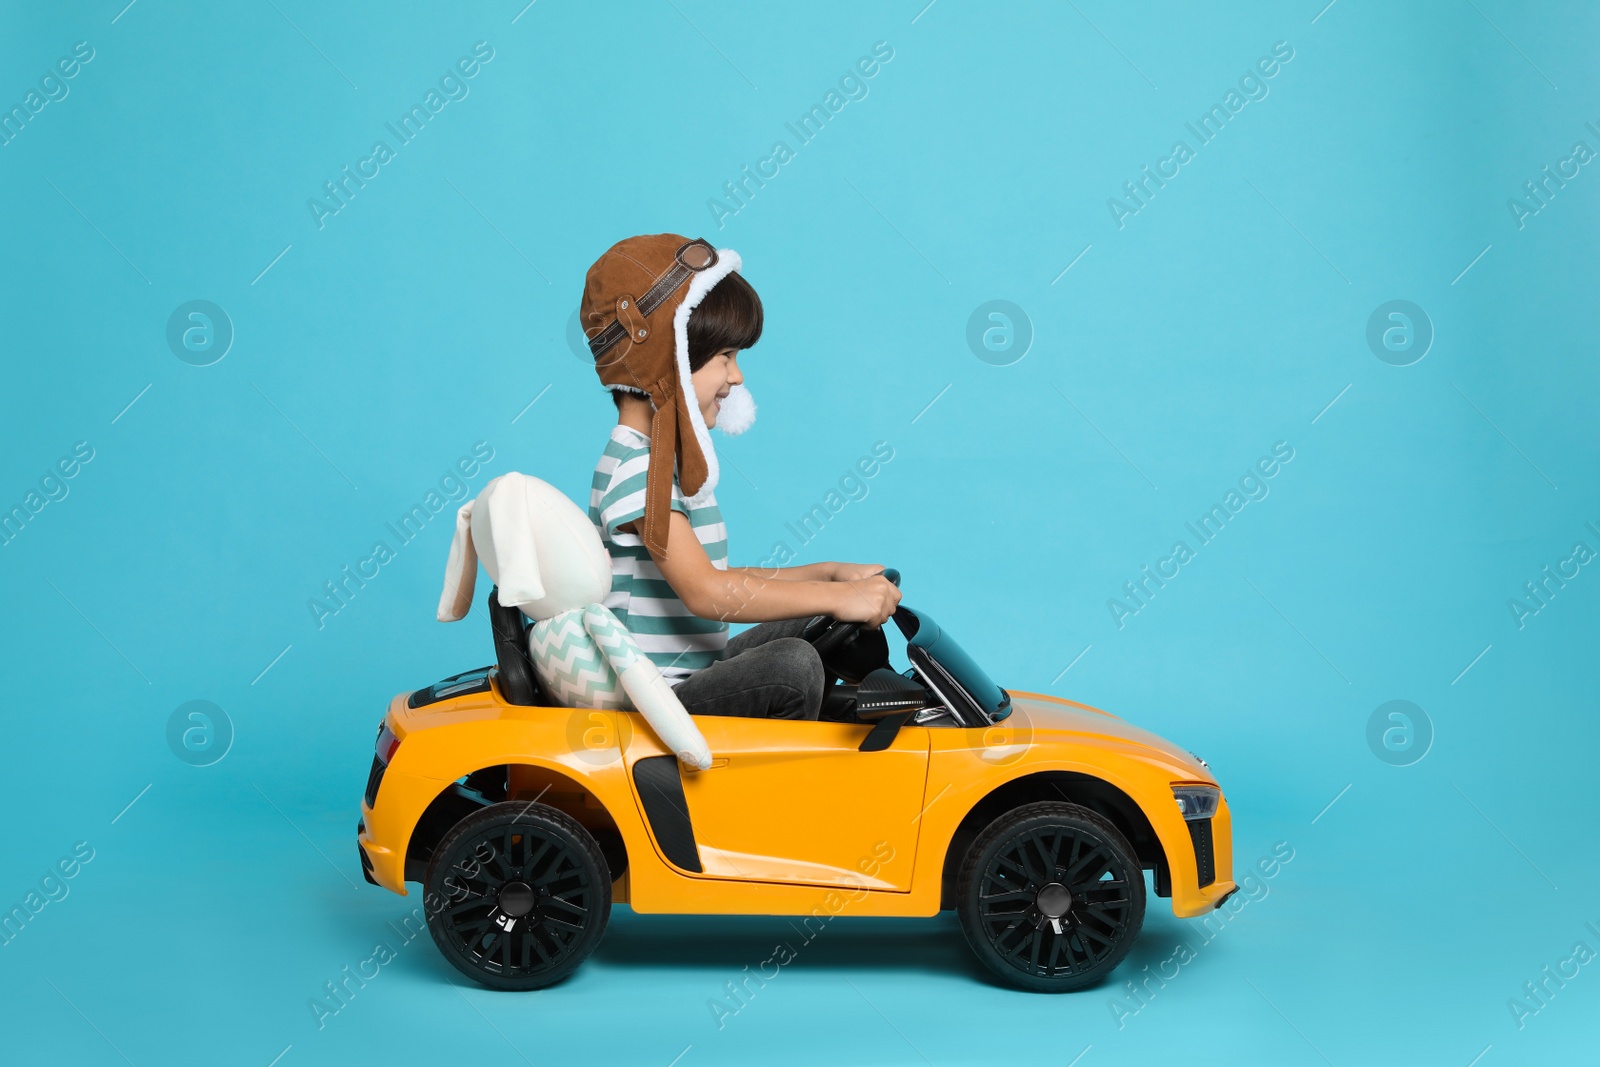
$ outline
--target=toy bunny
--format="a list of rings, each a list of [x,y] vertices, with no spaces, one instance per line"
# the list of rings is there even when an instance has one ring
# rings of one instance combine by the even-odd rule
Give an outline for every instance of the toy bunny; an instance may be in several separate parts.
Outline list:
[[[603,601],[611,589],[611,563],[593,523],[563,493],[539,479],[513,472],[492,479],[475,499],[459,508],[437,618],[445,622],[460,620],[469,612],[479,559],[497,587],[499,604],[519,609],[535,622],[529,636],[530,654],[541,681],[555,702],[568,707],[639,711],[660,740],[688,767],[706,770],[712,761],[706,741],[666,680]]]

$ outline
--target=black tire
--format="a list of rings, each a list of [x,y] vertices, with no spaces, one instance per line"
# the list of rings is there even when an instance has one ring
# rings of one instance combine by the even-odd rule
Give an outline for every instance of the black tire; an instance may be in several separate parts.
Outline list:
[[[589,956],[605,932],[611,904],[611,882],[605,857],[592,835],[566,813],[542,804],[505,801],[487,806],[460,821],[447,833],[434,852],[426,874],[424,899],[430,932],[444,957],[465,975],[486,986],[506,991],[543,988],[566,977]]]
[[[1068,992],[1099,982],[1124,959],[1142,927],[1146,893],[1142,868],[1125,838],[1106,818],[1078,805],[1055,802],[1027,803],[997,818],[979,835],[965,856],[958,877],[958,911],[962,929],[974,953],[990,970],[1009,983],[1037,992]]]

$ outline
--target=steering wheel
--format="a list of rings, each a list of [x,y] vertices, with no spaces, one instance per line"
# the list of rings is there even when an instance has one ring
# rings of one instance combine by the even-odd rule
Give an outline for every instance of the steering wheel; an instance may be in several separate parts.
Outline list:
[[[832,654],[845,646],[860,630],[864,624],[860,622],[836,620],[827,615],[817,615],[810,620],[799,635],[810,642],[825,662]],[[885,568],[880,574],[898,588],[901,574],[895,568]]]

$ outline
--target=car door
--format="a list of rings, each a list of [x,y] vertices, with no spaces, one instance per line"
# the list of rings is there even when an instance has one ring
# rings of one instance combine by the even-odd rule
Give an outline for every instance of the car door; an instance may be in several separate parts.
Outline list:
[[[909,891],[928,766],[927,729],[907,725],[884,751],[859,752],[868,725],[699,715],[696,720],[713,756],[713,767],[704,771],[681,770],[682,796],[702,874],[727,879]]]

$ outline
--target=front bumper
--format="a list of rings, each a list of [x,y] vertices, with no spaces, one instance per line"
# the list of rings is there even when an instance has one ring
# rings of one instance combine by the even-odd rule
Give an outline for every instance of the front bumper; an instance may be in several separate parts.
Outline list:
[[[1224,794],[1214,816],[1205,820],[1183,821],[1183,833],[1170,835],[1161,834],[1166,847],[1171,883],[1173,913],[1180,918],[1203,916],[1218,908],[1238,888],[1233,878],[1231,816]]]

